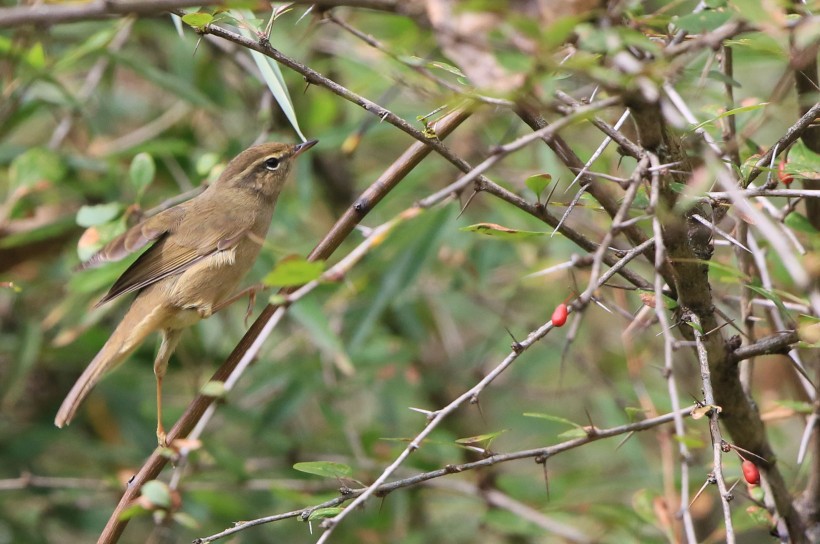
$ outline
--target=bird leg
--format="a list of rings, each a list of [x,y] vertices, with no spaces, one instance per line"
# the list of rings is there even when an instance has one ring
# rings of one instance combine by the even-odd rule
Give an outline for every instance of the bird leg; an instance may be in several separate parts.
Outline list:
[[[182,329],[163,329],[161,344],[154,362],[154,371],[156,379],[157,395],[157,438],[159,446],[164,447],[167,445],[166,440],[166,433],[162,421],[162,382],[167,370],[169,360],[179,341]]]
[[[255,284],[240,291],[220,303],[213,308],[213,314],[223,309],[231,304],[247,295],[249,296],[248,307],[245,316],[245,324],[247,327],[247,322],[252,313],[253,305],[254,305],[257,292],[265,290],[268,287],[263,284]]]

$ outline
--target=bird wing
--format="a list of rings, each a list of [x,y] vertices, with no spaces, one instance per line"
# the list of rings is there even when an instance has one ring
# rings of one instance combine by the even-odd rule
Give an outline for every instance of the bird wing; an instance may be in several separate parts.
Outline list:
[[[139,290],[163,279],[183,272],[198,262],[214,253],[232,248],[248,233],[251,225],[247,219],[241,215],[212,219],[210,223],[204,218],[212,215],[199,208],[180,205],[139,224],[108,244],[100,253],[105,253],[106,258],[98,260],[118,260],[155,240],[154,244],[137,259],[117,280],[105,296],[98,302],[97,306],[125,294]],[[162,220],[151,221],[168,212],[173,212]]]
[[[176,228],[185,216],[186,207],[185,204],[176,206],[144,220],[129,229],[111,241],[78,267],[79,270],[96,267],[103,263],[121,260],[127,256],[141,249],[149,243],[156,240]]]

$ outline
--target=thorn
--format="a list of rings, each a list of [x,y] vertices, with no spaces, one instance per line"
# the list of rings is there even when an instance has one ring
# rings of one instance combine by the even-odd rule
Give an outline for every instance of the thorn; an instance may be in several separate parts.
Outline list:
[[[521,345],[516,339],[510,330],[505,325],[505,329],[510,336],[512,338],[513,342],[511,346],[512,351],[513,351],[518,354],[522,352],[524,350],[524,346]]]
[[[556,179],[545,201],[544,206],[545,207],[548,205],[560,181],[560,177]]]
[[[483,423],[486,425],[487,421],[480,403],[478,396],[474,395],[471,399],[470,402],[471,404],[475,404],[477,407]]]
[[[467,208],[472,201],[474,197],[478,194],[478,190],[474,189],[473,192],[467,200],[458,215],[456,219],[460,218],[461,216]]]
[[[635,435],[635,431],[630,431],[632,432],[627,433],[618,444],[616,447],[616,451],[620,449],[631,437]]]

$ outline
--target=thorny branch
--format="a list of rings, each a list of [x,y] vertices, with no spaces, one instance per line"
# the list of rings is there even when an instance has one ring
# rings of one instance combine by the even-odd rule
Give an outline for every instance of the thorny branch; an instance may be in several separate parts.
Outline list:
[[[252,527],[286,519],[298,518],[306,521],[311,513],[321,508],[327,508],[341,505],[350,500],[358,500],[365,493],[370,492],[382,498],[395,490],[416,485],[449,475],[488,467],[501,463],[531,458],[542,464],[546,459],[595,441],[647,430],[669,423],[677,417],[688,417],[691,413],[693,406],[678,411],[632,423],[605,429],[594,427],[588,428],[586,436],[570,440],[551,446],[502,454],[492,454],[478,461],[454,465],[386,483],[382,483],[359,489],[344,489],[341,496],[311,507],[241,523],[236,526],[216,534],[195,540],[195,544],[206,544],[237,533]]]

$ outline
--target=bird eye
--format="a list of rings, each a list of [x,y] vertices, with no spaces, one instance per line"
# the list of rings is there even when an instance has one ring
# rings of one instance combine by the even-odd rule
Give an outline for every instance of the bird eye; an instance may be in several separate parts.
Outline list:
[[[265,162],[265,166],[267,170],[273,171],[277,169],[280,165],[280,161],[278,158],[274,157],[269,157]]]

